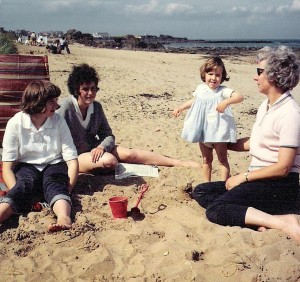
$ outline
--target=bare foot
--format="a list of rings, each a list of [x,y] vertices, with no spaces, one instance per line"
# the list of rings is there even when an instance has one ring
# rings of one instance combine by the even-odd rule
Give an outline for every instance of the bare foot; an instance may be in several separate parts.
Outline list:
[[[279,229],[282,231],[290,237],[298,243],[296,244],[300,244],[300,226],[299,221],[296,215],[292,214],[287,214],[289,215],[282,215],[278,216],[279,218],[283,220],[282,223],[282,228]]]
[[[70,218],[68,217],[60,217],[62,218],[58,218],[56,223],[52,224],[48,226],[48,231],[52,233],[52,232],[56,232],[64,230],[67,230],[72,228],[72,223]]]
[[[259,227],[257,230],[260,232],[266,232],[267,230],[267,228],[265,227]]]

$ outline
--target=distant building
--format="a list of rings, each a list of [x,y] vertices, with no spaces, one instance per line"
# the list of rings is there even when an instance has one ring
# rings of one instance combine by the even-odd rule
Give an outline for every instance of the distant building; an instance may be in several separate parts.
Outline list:
[[[110,37],[110,35],[106,32],[97,32],[92,34],[95,39],[109,39]]]
[[[39,32],[38,35],[38,36],[40,35],[41,36],[45,36],[55,38],[62,37],[64,36],[64,32],[62,31],[41,31],[43,32]]]

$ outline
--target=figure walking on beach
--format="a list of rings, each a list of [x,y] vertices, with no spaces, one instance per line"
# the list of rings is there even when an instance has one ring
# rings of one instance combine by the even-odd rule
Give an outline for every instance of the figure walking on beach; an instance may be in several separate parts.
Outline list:
[[[264,48],[258,53],[258,62],[257,73],[254,78],[260,92],[267,97],[259,107],[250,138],[246,137],[238,140],[236,144],[230,144],[228,149],[236,151],[249,151],[252,158],[248,171],[231,177],[225,182],[215,182],[199,184],[194,190],[193,195],[195,199],[202,207],[206,208],[206,215],[209,220],[217,224],[243,227],[250,226],[258,227],[258,231],[263,231],[267,228],[271,228],[281,230],[300,244],[300,226],[297,216],[290,213],[296,210],[295,204],[299,189],[300,153],[300,109],[290,92],[299,82],[300,70],[300,63],[295,53],[281,45],[278,49]]]
[[[99,76],[94,68],[86,64],[82,64],[74,67],[68,78],[68,88],[71,95],[65,98],[61,101],[61,107],[57,112],[64,117],[70,129],[78,153],[79,171],[83,173],[90,172],[96,169],[115,169],[119,161],[120,162],[167,166],[186,166],[199,167],[199,163],[192,161],[186,161],[172,158],[155,153],[150,151],[138,149],[131,149],[119,146],[115,144],[115,137],[106,117],[101,104],[97,101],[95,101],[96,95],[100,89],[98,88]]]
[[[226,181],[230,174],[230,168],[227,155],[227,143],[236,143],[236,127],[234,117],[229,105],[243,102],[243,96],[233,90],[221,85],[222,82],[229,80],[223,61],[220,57],[210,57],[200,68],[200,76],[204,84],[200,84],[193,93],[194,99],[192,99],[173,110],[173,116],[178,117],[185,109],[190,109],[185,118],[182,134],[182,138],[190,142],[199,142],[199,145],[203,160],[203,165],[202,169],[204,182],[211,182],[213,155],[213,149],[215,150],[220,164],[221,180]]]
[[[6,196],[0,199],[0,222],[2,222],[14,213],[24,212],[28,212],[37,200],[46,200],[54,212],[57,217],[57,222],[48,227],[48,232],[53,232],[72,228],[70,215],[71,209],[71,204],[70,193],[77,180],[78,170],[78,166],[77,153],[68,127],[64,119],[55,112],[58,106],[57,100],[61,92],[58,87],[47,81],[35,81],[28,84],[22,96],[21,109],[22,111],[18,113],[8,121],[5,132],[3,142],[3,178],[8,189]]]

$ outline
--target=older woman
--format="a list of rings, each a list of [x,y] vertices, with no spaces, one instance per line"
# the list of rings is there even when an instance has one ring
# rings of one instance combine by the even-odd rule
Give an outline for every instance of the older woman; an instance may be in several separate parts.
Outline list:
[[[241,226],[255,226],[262,230],[268,228],[279,229],[300,243],[300,227],[297,217],[289,213],[293,210],[299,187],[300,153],[300,109],[290,92],[299,82],[300,63],[295,54],[288,47],[281,46],[277,49],[263,48],[258,55],[258,62],[257,73],[254,78],[258,86],[258,91],[267,97],[258,110],[255,123],[250,138],[239,139],[237,143],[230,145],[229,149],[236,151],[249,151],[252,158],[248,171],[231,177],[225,182],[218,182],[204,183],[197,186],[193,193],[195,199],[206,211],[207,218],[211,221],[222,225]]]

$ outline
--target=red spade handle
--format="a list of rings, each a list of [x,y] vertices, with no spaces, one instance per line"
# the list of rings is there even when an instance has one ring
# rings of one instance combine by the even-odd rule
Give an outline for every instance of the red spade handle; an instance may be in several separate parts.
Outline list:
[[[148,184],[142,184],[141,187],[141,191],[139,197],[135,206],[137,208],[145,192],[148,190],[149,186]]]

